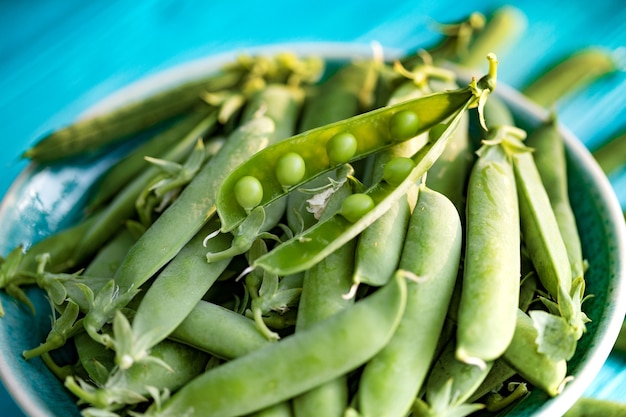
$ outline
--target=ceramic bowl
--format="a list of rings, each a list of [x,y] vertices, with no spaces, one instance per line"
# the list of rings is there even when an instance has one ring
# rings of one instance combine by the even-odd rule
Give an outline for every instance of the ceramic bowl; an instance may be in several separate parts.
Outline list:
[[[560,128],[566,145],[570,196],[580,232],[584,254],[590,265],[587,277],[587,292],[595,296],[583,304],[592,321],[569,365],[569,373],[575,377],[558,397],[550,398],[536,389],[522,401],[498,415],[546,417],[561,415],[583,394],[607,359],[621,326],[626,308],[626,233],[621,209],[609,182],[581,141],[565,128]],[[83,160],[58,167],[28,167],[18,178],[0,203],[0,255],[5,255],[18,244],[36,241],[72,223],[79,214],[83,199],[91,184],[115,159],[114,155],[92,160]],[[74,399],[38,358],[25,362],[20,353],[37,345],[44,339],[50,327],[49,305],[37,289],[28,291],[39,313],[36,317],[1,291],[0,298],[7,315],[0,320],[0,373],[6,387],[26,414],[33,417],[80,416]],[[115,106],[154,90],[216,69],[236,55],[232,52],[190,63],[145,79],[113,94],[90,111],[97,111]],[[344,60],[371,54],[369,45],[335,44],[285,44],[258,48],[248,52],[270,53],[287,50],[299,51],[304,54],[316,54],[331,60]],[[511,108],[521,127],[532,128],[548,117],[547,112],[528,101],[519,93],[499,82],[496,92]],[[392,56],[399,51],[386,51],[387,56]]]

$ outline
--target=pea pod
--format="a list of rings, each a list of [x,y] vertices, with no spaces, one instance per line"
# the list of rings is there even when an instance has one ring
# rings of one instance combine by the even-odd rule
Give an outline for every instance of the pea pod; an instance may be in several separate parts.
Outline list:
[[[232,417],[253,412],[293,397],[357,368],[369,359],[387,343],[395,330],[404,309],[406,298],[406,287],[405,278],[399,276],[373,294],[325,320],[261,349],[212,369],[183,387],[161,406],[153,410],[147,415],[158,416],[202,415],[210,409],[213,417]],[[206,393],[219,391],[221,395],[206,395]]]
[[[253,177],[263,180],[263,191],[258,205],[266,205],[302,184],[330,170],[335,166],[328,158],[327,145],[335,135],[349,133],[357,142],[356,153],[340,163],[348,163],[390,146],[397,142],[409,139],[427,130],[434,125],[446,119],[470,104],[476,104],[478,87],[469,87],[450,92],[438,93],[395,105],[375,110],[301,133],[274,145],[249,159],[226,178],[219,191],[217,199],[217,208],[222,224],[222,230],[227,231],[231,230],[244,220],[247,214],[246,209],[239,204],[233,190],[238,181],[245,177]],[[290,152],[296,152],[303,158],[307,174],[297,182],[287,187],[279,182],[274,174],[277,160],[283,155]],[[411,120],[406,123],[397,119],[411,113]],[[395,133],[400,136],[393,137],[392,131],[400,126],[404,130]],[[487,77],[483,85],[493,78]],[[492,72],[496,70],[492,61]]]
[[[322,321],[348,307],[352,304],[352,300],[346,300],[343,296],[350,288],[354,263],[355,241],[353,240],[340,248],[324,260],[305,272],[298,310],[296,326],[296,332],[302,331],[316,323]],[[328,417],[341,417],[348,403],[348,384],[346,375],[342,375],[293,399],[295,417],[310,417],[322,415]]]
[[[308,95],[303,108],[303,113],[299,125],[299,131],[307,131],[317,127],[349,118],[359,113],[362,106],[362,96],[369,95],[370,86],[366,83],[373,71],[373,63],[369,61],[349,62],[340,68],[312,92]]]
[[[158,173],[158,168],[150,167],[123,188],[108,205],[104,207],[96,222],[82,235],[74,255],[74,262],[78,262],[89,257],[111,237],[122,223],[133,217],[136,199]],[[172,161],[180,161],[187,156],[202,135],[213,128],[216,122],[216,114],[210,114],[193,127],[177,145],[169,150],[164,159]]]
[[[416,417],[459,415],[465,416],[484,408],[484,404],[467,402],[474,392],[480,387],[492,368],[493,362],[486,362],[484,368],[465,363],[456,359],[454,338],[445,347],[433,365],[428,376],[425,389],[425,401],[419,398],[415,402],[413,410]]]
[[[92,337],[108,321],[112,320],[112,313],[118,308],[123,306],[138,288],[174,257],[189,240],[194,237],[215,213],[211,189],[214,190],[228,171],[267,144],[267,135],[273,131],[275,125],[271,119],[260,117],[243,125],[233,133],[215,157],[210,160],[184,190],[176,201],[161,214],[155,222],[139,239],[128,252],[116,273],[112,285],[105,287],[106,291],[95,295],[94,306],[101,306],[89,311],[85,317],[85,327],[91,329]]]
[[[219,225],[215,220],[207,224],[179,253],[155,278],[143,297],[133,318],[131,332],[122,335],[123,340],[117,340],[116,353],[116,363],[123,369],[131,366],[134,362],[144,360],[149,354],[151,348],[164,339],[184,320],[228,265],[230,257],[218,262],[207,263],[204,258],[205,248],[202,244],[205,234],[218,230]],[[228,247],[232,239],[229,235],[221,234],[210,240],[211,249],[222,250]]]
[[[527,250],[541,282],[548,292],[555,300],[560,301],[562,293],[569,294],[572,281],[572,273],[565,243],[561,233],[547,193],[531,152],[527,151],[522,151],[513,154],[513,165],[515,169],[521,220],[521,228]]]
[[[572,272],[572,279],[583,276],[585,267],[581,244],[581,240],[569,197],[567,177],[567,166],[563,139],[559,131],[557,118],[554,114],[544,123],[531,132],[525,142],[527,146],[534,149],[533,156],[543,184],[547,193],[566,247]]]
[[[457,343],[456,357],[461,361],[484,367],[486,363],[500,357],[513,337],[519,296],[521,258],[520,251],[519,209],[513,165],[501,142],[508,133],[507,129],[496,128],[493,132],[492,140],[486,142],[479,151],[479,156],[470,173],[467,196],[466,233],[466,243],[461,296],[458,312]]]
[[[148,156],[163,158],[167,151],[179,141],[206,117],[208,110],[204,109],[191,113],[176,121],[161,132],[157,133],[140,145],[110,168],[98,181],[95,192],[90,197],[86,208],[89,213],[101,206],[115,196],[124,186],[141,173],[148,165],[144,158]]]
[[[596,47],[589,47],[576,52],[564,58],[548,69],[522,89],[523,94],[538,104],[545,107],[551,106],[560,99],[585,86],[590,84],[597,79],[618,69],[616,59],[608,52]]]
[[[359,412],[365,417],[405,416],[419,392],[431,366],[447,313],[458,273],[462,244],[462,227],[458,211],[448,198],[420,184],[417,202],[411,218],[400,262],[400,269],[417,277],[417,282],[407,282],[407,304],[398,328],[389,343],[373,358],[366,365],[360,377],[358,393]]]
[[[156,363],[144,364],[139,364],[123,372],[116,371],[113,365],[112,353],[83,333],[77,336],[77,348],[79,359],[88,371],[90,378],[97,384],[96,388],[81,379],[70,376],[64,381],[65,385],[70,391],[84,402],[100,410],[113,410],[120,409],[129,404],[134,404],[148,401],[148,397],[157,395],[164,390],[174,391],[183,386],[202,372],[208,361],[208,355],[187,346],[167,340],[154,347],[154,355],[163,361],[172,364],[172,369],[167,369]]]
[[[245,355],[263,347],[271,342],[260,333],[254,321],[240,314],[213,303],[205,301],[200,301],[171,334],[168,338],[206,352],[219,358],[228,360]]]
[[[536,342],[537,336],[537,331],[534,326],[531,318],[525,313],[518,309],[515,332],[512,342],[505,351],[502,357],[504,361],[527,381],[545,392],[551,396],[555,396],[561,392],[569,379],[567,376],[567,364],[565,360],[554,361],[544,354],[540,352]]]
[[[618,417],[624,415],[626,412],[626,405],[622,402],[611,400],[587,397],[582,397],[576,401],[572,407],[562,416],[565,417]]]
[[[374,208],[365,213],[357,220],[353,222],[346,219],[341,213],[337,213],[325,220],[318,223],[291,239],[277,246],[267,254],[258,258],[253,265],[282,275],[286,275],[307,269],[350,240],[355,237],[382,215],[401,198],[405,197],[407,192],[415,183],[432,165],[443,150],[447,140],[455,129],[469,103],[466,103],[450,122],[449,126],[436,142],[425,145],[413,158],[415,163],[414,167],[399,185],[393,186],[384,181],[379,182],[370,188],[364,195],[376,203]]]
[[[357,241],[355,268],[353,280],[354,284],[349,295],[353,295],[361,283],[377,286],[382,285],[389,280],[397,269],[409,221],[411,210],[415,203],[415,193],[408,193],[407,197],[398,199],[382,216],[377,219],[358,236]],[[387,181],[389,181],[390,171],[393,167],[395,158],[411,158],[426,141],[428,134],[421,134],[414,138],[393,146],[370,157],[372,167],[368,183],[375,183],[381,180],[387,171]],[[397,104],[410,99],[422,96],[429,91],[427,87],[408,80],[409,86],[403,84],[394,91],[389,101],[389,105]],[[415,77],[422,76],[428,81],[429,71],[433,67],[426,65],[417,69],[409,75]]]
[[[108,144],[115,142],[179,115],[191,109],[196,105],[207,106],[201,102],[200,95],[207,88],[213,90],[234,87],[241,77],[241,73],[231,73],[213,74],[207,79],[201,80],[158,92],[149,97],[131,102],[113,110],[88,117],[56,130],[45,136],[24,153],[24,157],[43,162],[50,162],[96,149]]]

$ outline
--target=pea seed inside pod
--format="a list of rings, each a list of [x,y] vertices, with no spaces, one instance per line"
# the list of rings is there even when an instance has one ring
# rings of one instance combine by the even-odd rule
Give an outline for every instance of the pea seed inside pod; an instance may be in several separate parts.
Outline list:
[[[402,141],[415,136],[419,127],[419,119],[416,113],[410,110],[403,110],[396,113],[390,118],[389,127],[390,134],[393,141]]]
[[[280,157],[277,161],[275,172],[277,178],[280,184],[287,187],[299,183],[303,178],[305,174],[306,166],[304,159],[297,152],[288,152]]]
[[[263,188],[261,182],[256,178],[252,176],[244,176],[237,181],[234,188],[234,194],[237,201],[245,210],[250,210],[259,205],[263,197]]]
[[[411,171],[415,166],[415,162],[411,158],[405,157],[396,157],[387,162],[383,168],[383,179],[388,183],[393,186],[397,186],[408,176]]]
[[[326,149],[331,166],[348,162],[355,154],[357,150],[357,139],[350,133],[344,132],[335,135],[327,142]]]
[[[445,124],[441,123],[432,127],[429,132],[429,140],[432,142],[438,139],[444,132],[447,128],[448,126]]]
[[[372,198],[366,194],[360,193],[356,193],[349,196],[342,202],[341,211],[342,216],[352,223],[358,221],[361,217],[374,208],[375,204]]]

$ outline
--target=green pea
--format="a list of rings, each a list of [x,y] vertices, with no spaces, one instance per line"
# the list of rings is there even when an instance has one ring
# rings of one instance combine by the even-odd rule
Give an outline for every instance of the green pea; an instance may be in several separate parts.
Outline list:
[[[263,187],[260,181],[256,178],[252,176],[244,176],[235,184],[234,191],[235,197],[238,203],[245,209],[251,209],[257,206],[261,202],[263,195]]]
[[[361,193],[356,193],[349,196],[342,202],[341,213],[349,222],[353,223],[360,219],[361,217],[374,208],[375,204],[373,200],[369,195]]]
[[[275,174],[281,185],[286,186],[291,186],[300,182],[305,174],[306,168],[304,159],[297,152],[288,152],[280,157],[277,161]]]
[[[447,125],[443,123],[439,123],[431,128],[429,132],[429,138],[430,142],[435,140],[441,136],[448,126]]]
[[[417,134],[419,126],[419,119],[416,113],[410,110],[403,110],[394,114],[389,121],[389,128],[392,140],[397,141],[405,140],[414,136]]]
[[[383,172],[383,179],[389,184],[394,186],[400,184],[409,174],[415,166],[415,162],[411,158],[405,157],[396,157],[388,162],[384,167]]]
[[[332,137],[327,143],[327,151],[330,163],[334,165],[348,162],[355,154],[357,149],[357,139],[351,133],[343,132],[345,133],[340,133]]]

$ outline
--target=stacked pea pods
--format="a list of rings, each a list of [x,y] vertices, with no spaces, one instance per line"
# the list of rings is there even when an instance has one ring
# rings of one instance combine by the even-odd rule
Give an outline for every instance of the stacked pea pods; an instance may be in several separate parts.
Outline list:
[[[463,85],[444,62],[470,60],[482,50],[464,49],[474,32],[485,24],[478,15],[448,28],[448,38],[434,48],[405,56],[392,64],[380,57],[328,66],[318,58],[285,55],[241,57],[219,73],[55,132],[26,152],[27,157],[45,162],[88,150],[79,144],[102,147],[140,130],[158,127],[158,131],[104,175],[82,221],[33,245],[25,252],[18,247],[1,263],[6,292],[29,304],[21,287],[35,284],[47,292],[56,317],[47,340],[23,354],[28,359],[39,355],[79,400],[84,416],[144,415],[149,416],[464,416],[481,410],[498,411],[523,397],[532,388],[556,397],[568,381],[567,364],[585,330],[585,263],[567,193],[563,146],[554,118],[530,133],[516,127],[508,108],[491,94],[497,87],[497,57],[487,53],[486,74]],[[70,343],[76,348],[77,364],[57,364],[49,353]]]

